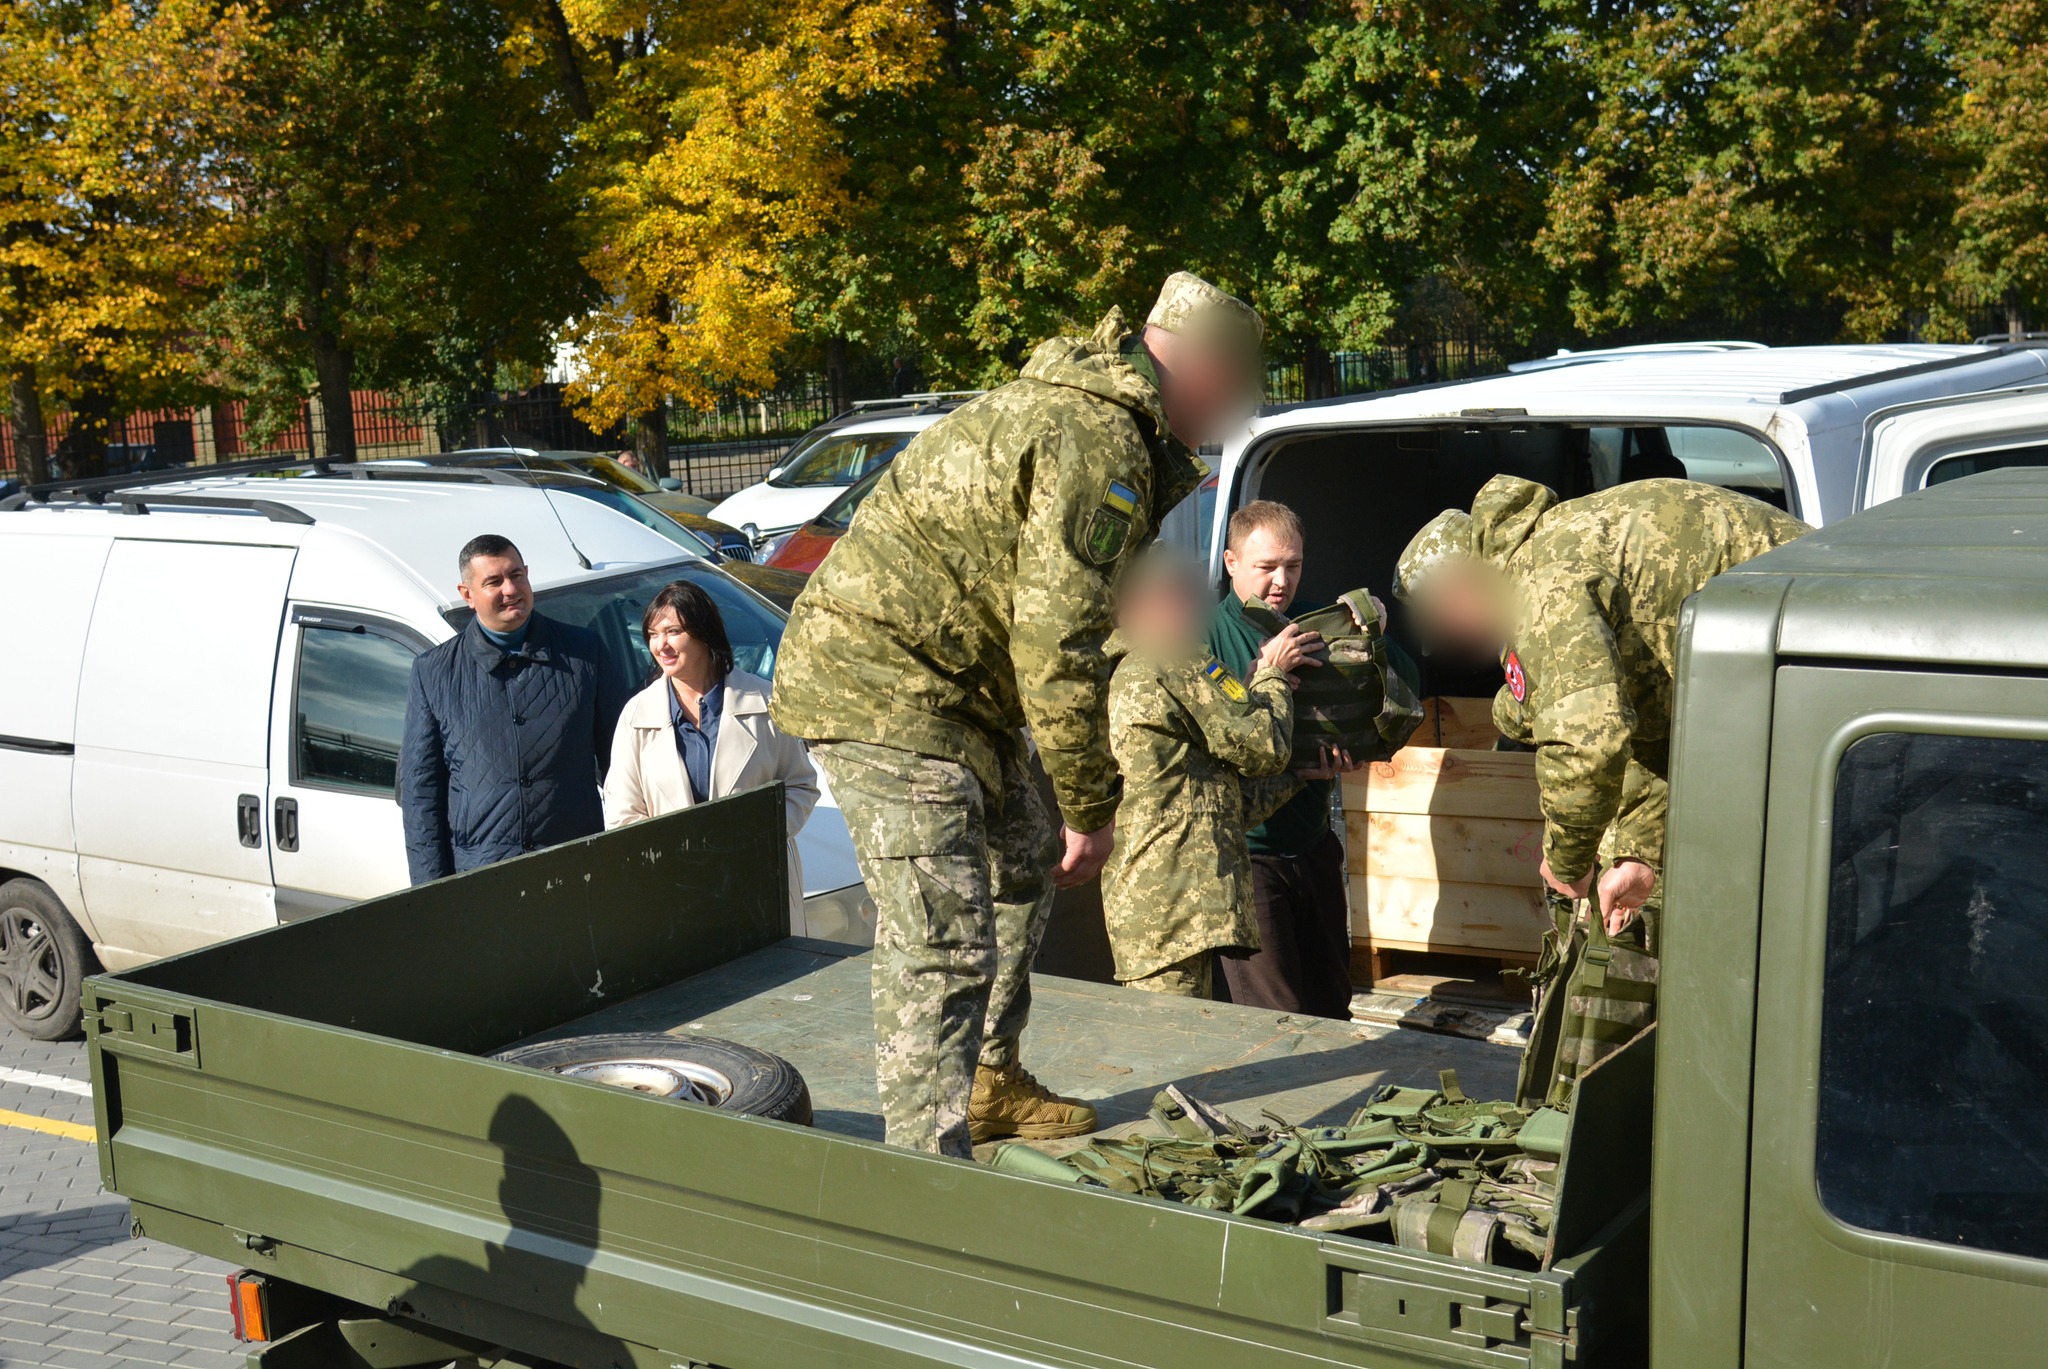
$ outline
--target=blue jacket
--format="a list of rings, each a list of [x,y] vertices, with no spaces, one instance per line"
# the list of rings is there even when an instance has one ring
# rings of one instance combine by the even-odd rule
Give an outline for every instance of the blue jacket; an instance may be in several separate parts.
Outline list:
[[[489,640],[473,620],[455,637],[418,656],[412,668],[398,783],[411,880],[418,884],[603,830],[600,779],[625,691],[606,666],[598,639],[588,631],[534,613],[523,645],[509,653]]]

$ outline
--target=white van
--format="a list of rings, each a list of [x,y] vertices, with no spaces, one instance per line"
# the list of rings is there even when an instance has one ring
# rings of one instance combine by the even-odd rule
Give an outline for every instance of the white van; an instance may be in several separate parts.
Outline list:
[[[1303,602],[1321,602],[1360,585],[1385,595],[1398,554],[1412,534],[1443,508],[1465,508],[1488,477],[1505,471],[1545,483],[1567,498],[1629,480],[1672,474],[1739,489],[1819,525],[1942,479],[1999,464],[2048,464],[2048,353],[2032,346],[1858,345],[1769,348],[1734,343],[1562,355],[1519,365],[1503,375],[1298,404],[1264,411],[1223,449],[1208,550],[1210,569],[1221,578],[1224,532],[1230,513],[1257,498],[1293,506],[1307,525]]]
[[[93,959],[114,970],[404,887],[408,874],[394,783],[412,658],[455,632],[468,615],[455,596],[457,549],[476,533],[511,537],[528,560],[541,611],[594,629],[629,680],[651,668],[637,631],[643,606],[669,579],[696,578],[722,606],[741,667],[771,676],[784,619],[773,607],[655,529],[593,500],[521,483],[357,475],[260,472],[88,490],[90,497],[0,503],[0,822],[0,1021],[45,1040],[75,1027],[77,983]],[[826,799],[799,838],[808,884],[823,892],[859,882],[843,820]]]
[[[888,464],[915,436],[945,415],[937,408],[923,412],[845,423],[817,440],[804,444],[799,452],[768,472],[765,480],[738,491],[713,508],[708,517],[740,529],[756,540],[758,561],[766,561],[793,530],[819,516],[838,496],[865,476]]]

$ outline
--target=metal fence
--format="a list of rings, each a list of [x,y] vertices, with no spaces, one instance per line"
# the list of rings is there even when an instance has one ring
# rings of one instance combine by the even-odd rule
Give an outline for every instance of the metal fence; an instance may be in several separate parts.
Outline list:
[[[722,392],[707,409],[671,408],[667,418],[669,471],[689,493],[717,500],[763,478],[798,436],[859,400],[888,397],[900,383],[885,364],[873,363],[792,373],[764,395]],[[360,460],[423,456],[476,446],[516,446],[542,450],[616,451],[631,445],[624,427],[595,428],[574,415],[557,383],[515,393],[486,393],[455,401],[369,391],[353,393],[355,448]],[[138,412],[99,426],[93,434],[73,433],[61,415],[48,438],[54,475],[67,478],[233,460],[260,455],[320,457],[329,453],[326,417],[316,399],[306,398],[281,429],[260,431],[252,407],[235,400],[186,410]],[[1428,339],[1365,351],[1312,354],[1268,365],[1267,399],[1279,403],[1464,377],[1501,369],[1504,357],[1489,340],[1476,337]],[[0,423],[0,479],[20,474],[10,430]],[[922,389],[922,378],[911,374],[900,382]]]

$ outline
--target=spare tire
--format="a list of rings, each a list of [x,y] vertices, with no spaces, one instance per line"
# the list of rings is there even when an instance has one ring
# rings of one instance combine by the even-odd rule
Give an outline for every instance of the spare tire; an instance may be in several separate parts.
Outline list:
[[[608,1033],[563,1038],[496,1052],[491,1058],[668,1098],[806,1126],[812,1123],[811,1100],[803,1077],[789,1061],[766,1051],[719,1039],[699,1036],[681,1037],[652,1033]]]

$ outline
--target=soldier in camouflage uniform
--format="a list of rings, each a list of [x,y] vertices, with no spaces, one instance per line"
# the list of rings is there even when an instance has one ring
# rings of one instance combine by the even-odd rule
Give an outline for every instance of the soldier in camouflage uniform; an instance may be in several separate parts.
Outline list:
[[[1561,504],[1553,490],[1504,474],[1483,486],[1469,514],[1447,510],[1414,537],[1398,564],[1395,593],[1415,605],[1428,635],[1500,652],[1506,680],[1495,702],[1495,719],[1505,736],[1533,746],[1544,821],[1542,876],[1557,895],[1578,901],[1597,893],[1596,983],[1570,986],[1578,1029],[1567,1027],[1558,1067],[1573,1078],[1652,1015],[1657,888],[1662,861],[1677,638],[1682,604],[1711,578],[1810,531],[1806,524],[1764,503],[1712,486],[1674,478],[1632,482]]]
[[[1050,1094],[1018,1062],[1018,1040],[1029,1014],[1029,978],[1055,889],[1092,879],[1111,849],[1117,785],[1106,720],[1113,587],[1122,566],[1153,537],[1157,521],[1207,474],[1187,445],[1217,438],[1247,413],[1256,391],[1261,322],[1249,307],[1184,272],[1169,280],[1139,337],[1112,311],[1088,338],[1057,338],[1039,346],[1017,380],[954,411],[916,437],[888,469],[829,558],[800,594],[781,647],[771,711],[779,728],[810,740],[846,818],[879,919],[874,964],[878,1080],[890,1143],[955,1155],[971,1154],[971,1140],[1076,1135],[1094,1128],[1094,1109]],[[1034,792],[1038,762],[1048,773],[1065,829],[1056,835]]]
[[[1119,607],[1119,632],[1129,650],[1117,666],[1109,697],[1110,744],[1126,784],[1117,812],[1118,843],[1103,873],[1104,911],[1118,979],[1132,988],[1183,996],[1209,997],[1216,953],[1256,951],[1259,945],[1246,831],[1302,788],[1302,780],[1284,772],[1291,754],[1293,714],[1289,672],[1308,659],[1301,637],[1291,634],[1269,640],[1247,685],[1198,642],[1207,604],[1192,567],[1156,548],[1133,571]]]

